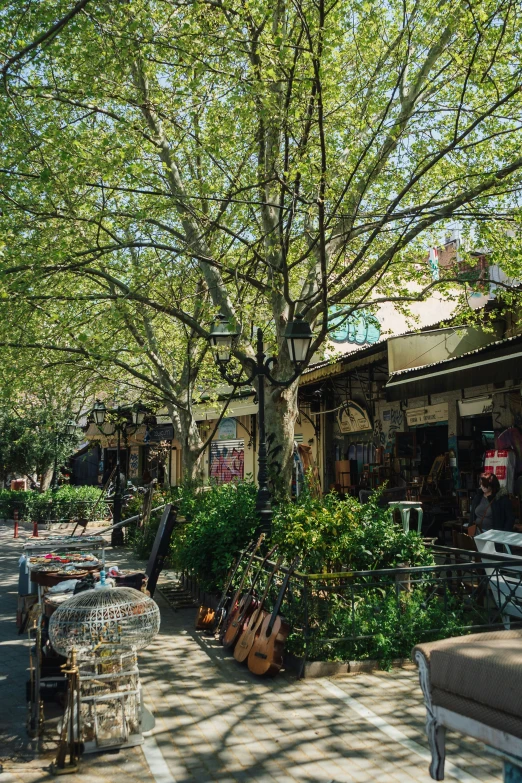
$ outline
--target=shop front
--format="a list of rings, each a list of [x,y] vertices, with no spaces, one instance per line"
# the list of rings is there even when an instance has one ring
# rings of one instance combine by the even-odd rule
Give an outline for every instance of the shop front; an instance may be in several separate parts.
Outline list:
[[[312,369],[304,378],[302,393],[309,399],[320,399],[323,445],[324,487],[335,488],[342,496],[350,494],[365,502],[373,489],[383,488],[382,502],[400,501],[421,502],[424,513],[423,532],[439,536],[446,523],[464,524],[483,471],[493,471],[512,497],[515,515],[519,520],[518,503],[522,481],[522,414],[521,381],[522,335],[497,340],[499,325],[489,336],[490,344],[480,345],[487,337],[480,330],[454,336],[443,330],[423,333],[422,341],[412,346],[408,340],[417,334],[403,336],[410,353],[402,357],[408,365],[417,362],[419,366],[396,367],[401,358],[397,338]],[[438,363],[422,364],[435,355],[431,349],[439,343]],[[473,350],[461,353],[471,345]]]
[[[174,439],[173,426],[165,417],[158,415],[155,423],[141,425],[136,431],[121,439],[120,450],[120,466],[125,479],[135,484],[145,484],[156,478],[159,484],[168,483],[172,486],[179,484],[181,479],[180,444]],[[86,440],[98,447],[99,459],[96,472],[92,481],[104,486],[115,469],[117,461],[117,437],[109,424],[97,425],[91,422],[85,436]]]

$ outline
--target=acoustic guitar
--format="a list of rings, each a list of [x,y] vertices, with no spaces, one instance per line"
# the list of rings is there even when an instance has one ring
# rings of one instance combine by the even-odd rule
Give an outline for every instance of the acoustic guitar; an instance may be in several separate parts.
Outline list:
[[[272,571],[267,580],[264,592],[257,606],[247,621],[234,649],[234,658],[239,662],[243,662],[247,659],[257,634],[265,617],[271,613],[264,611],[264,605],[271,585],[275,575],[281,565],[283,557],[279,557]]]
[[[254,545],[253,541],[248,544],[246,548],[233,562],[227,576],[222,594],[215,610],[205,605],[201,605],[198,610],[196,617],[195,626],[196,630],[207,630],[212,633],[216,633],[220,626],[226,613],[227,603],[230,599],[229,590],[240,564],[243,555],[247,555]]]
[[[241,599],[230,618],[230,620],[223,638],[222,642],[225,649],[232,649],[251,615],[256,609],[258,602],[254,593],[255,587],[262,573],[266,563],[276,550],[277,546],[274,546],[266,555],[258,569],[253,579],[249,589]]]
[[[220,641],[222,641],[229,625],[235,614],[237,608],[239,597],[241,594],[246,578],[251,567],[255,556],[265,537],[263,532],[259,537],[251,553],[247,564],[231,602],[228,604],[227,611],[221,623],[221,630],[219,636]]]
[[[273,676],[279,672],[283,663],[283,654],[285,643],[290,631],[290,625],[278,615],[288,585],[289,579],[299,562],[299,558],[295,558],[285,577],[272,613],[267,615],[262,622],[248,656],[247,662],[249,670],[254,674],[262,676]]]

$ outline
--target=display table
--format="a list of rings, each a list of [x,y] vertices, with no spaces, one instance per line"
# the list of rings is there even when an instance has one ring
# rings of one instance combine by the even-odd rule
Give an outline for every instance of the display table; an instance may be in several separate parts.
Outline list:
[[[402,525],[404,532],[408,532],[410,528],[410,516],[411,510],[416,510],[418,515],[417,528],[417,532],[420,533],[422,529],[423,513],[422,504],[418,501],[390,501],[388,504],[392,512],[397,508],[400,512]]]
[[[475,542],[482,562],[485,566],[484,571],[489,578],[489,586],[495,602],[501,614],[506,627],[510,627],[511,618],[517,621],[522,621],[522,556],[512,553],[512,548],[522,548],[522,534],[518,533],[494,530],[489,530],[475,537]],[[498,561],[500,555],[495,547],[500,544],[505,548],[510,560],[520,560],[521,565],[512,564],[501,570],[487,567],[488,562]]]
[[[30,658],[31,683],[30,692],[28,726],[31,735],[38,736],[43,728],[44,713],[41,695],[42,689],[42,667],[43,625],[52,613],[53,606],[44,602],[44,596],[49,586],[75,577],[69,573],[49,572],[47,580],[45,574],[37,571],[41,563],[36,562],[47,554],[58,555],[70,555],[74,558],[74,552],[81,558],[81,552],[101,552],[95,569],[104,568],[106,540],[100,536],[79,537],[52,537],[29,541],[23,546],[24,555],[20,562],[20,595],[37,594],[37,600],[30,610],[30,618],[33,628],[27,627],[35,640],[35,644],[31,647]],[[61,567],[57,563],[56,572]]]
[[[522,548],[522,534],[517,532],[511,532],[495,530],[489,530],[475,536],[475,541],[479,552],[483,552],[489,554],[496,554],[496,545],[501,545],[505,547],[507,554],[512,554],[511,547]]]

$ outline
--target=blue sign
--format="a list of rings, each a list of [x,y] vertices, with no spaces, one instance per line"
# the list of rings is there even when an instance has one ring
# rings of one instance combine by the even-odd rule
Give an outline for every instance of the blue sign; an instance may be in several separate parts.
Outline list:
[[[337,306],[334,306],[329,309],[329,325],[331,330],[329,334],[331,340],[337,344],[350,343],[360,345],[373,344],[379,341],[381,333],[381,326],[376,316],[364,310],[357,310],[347,317],[343,315],[345,308]]]

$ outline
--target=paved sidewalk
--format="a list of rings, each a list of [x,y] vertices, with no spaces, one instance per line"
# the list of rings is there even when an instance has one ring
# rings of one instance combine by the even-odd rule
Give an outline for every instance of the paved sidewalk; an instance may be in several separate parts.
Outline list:
[[[415,670],[403,670],[372,675],[300,681],[284,674],[266,682],[253,677],[214,641],[193,630],[194,609],[172,610],[157,593],[162,615],[161,633],[139,659],[146,705],[155,713],[156,727],[143,746],[116,754],[85,756],[79,774],[66,777],[70,783],[93,783],[125,777],[125,783],[274,783],[428,783],[428,753],[424,730],[424,710]],[[42,781],[49,759],[25,741],[24,683],[27,676],[28,642],[18,635],[14,624],[17,584],[17,559],[22,543],[11,539],[12,530],[0,526],[0,706],[0,756],[6,760],[0,783]],[[500,761],[477,742],[449,734],[448,739],[448,764],[446,779],[472,783],[501,783]],[[118,550],[113,560],[125,561],[127,554]]]

